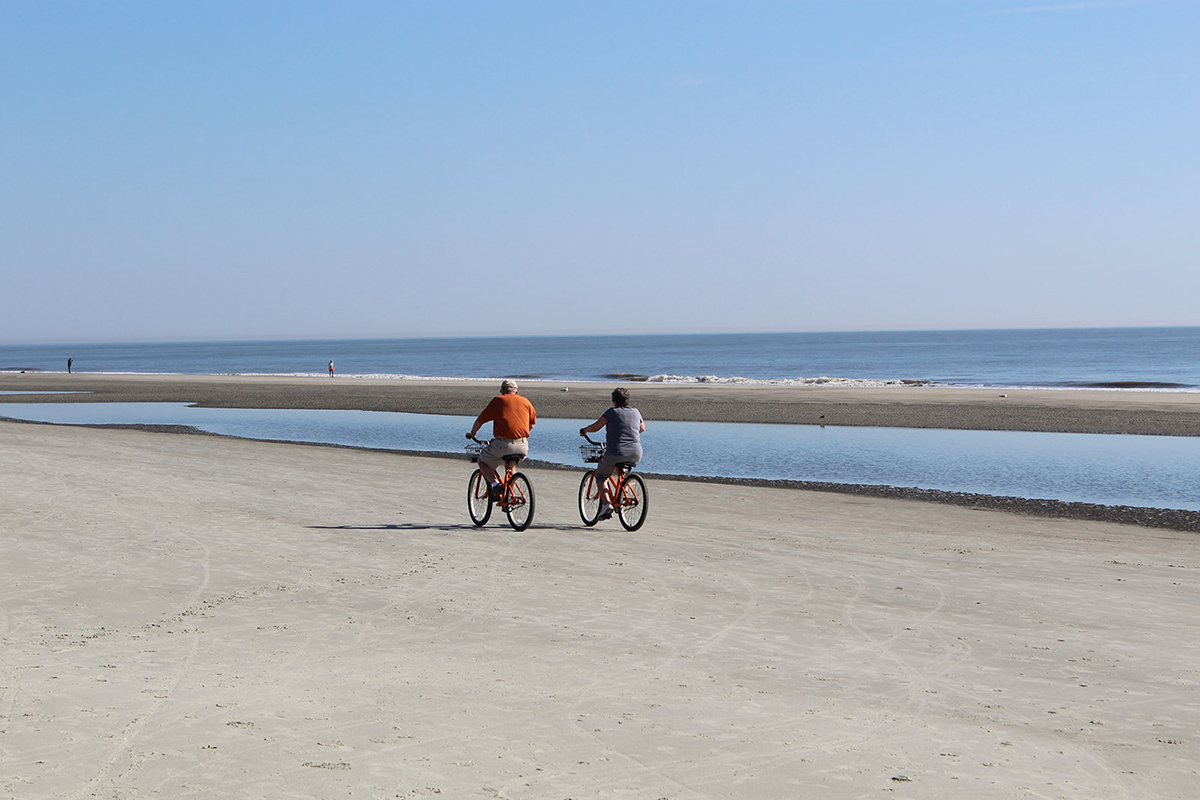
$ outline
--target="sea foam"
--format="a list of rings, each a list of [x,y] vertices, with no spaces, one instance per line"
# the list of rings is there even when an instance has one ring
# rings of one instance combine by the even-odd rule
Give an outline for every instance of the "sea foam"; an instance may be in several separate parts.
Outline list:
[[[785,386],[825,386],[855,388],[872,387],[910,387],[931,385],[931,381],[899,379],[860,379],[823,376],[817,377],[800,377],[792,379],[756,379],[741,377],[724,377],[712,375],[688,376],[661,374],[647,377],[644,382],[672,384],[756,385]]]

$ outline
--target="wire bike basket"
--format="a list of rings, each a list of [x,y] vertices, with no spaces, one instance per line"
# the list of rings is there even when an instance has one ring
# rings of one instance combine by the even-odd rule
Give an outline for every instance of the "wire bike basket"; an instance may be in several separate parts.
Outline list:
[[[594,444],[590,443],[588,444],[580,445],[580,453],[585,463],[598,463],[605,452],[605,444]]]
[[[465,445],[465,451],[470,461],[477,462],[478,458],[485,446],[484,443],[474,442]]]

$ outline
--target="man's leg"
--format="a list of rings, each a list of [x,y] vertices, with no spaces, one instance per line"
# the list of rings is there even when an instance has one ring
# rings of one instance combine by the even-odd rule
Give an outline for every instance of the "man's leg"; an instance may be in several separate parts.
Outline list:
[[[491,445],[489,444],[480,454],[477,459],[478,467],[490,486],[498,482],[498,471],[499,465],[502,461],[502,457],[490,453]]]

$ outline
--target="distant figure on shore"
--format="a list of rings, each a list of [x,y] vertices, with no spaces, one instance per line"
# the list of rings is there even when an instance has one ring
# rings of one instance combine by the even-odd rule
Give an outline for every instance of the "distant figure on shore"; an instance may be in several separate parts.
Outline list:
[[[334,377],[335,370],[334,367],[334,362],[330,359],[328,366],[328,370],[330,378]]]
[[[72,372],[73,358],[68,358],[67,361],[67,370],[69,374]]]

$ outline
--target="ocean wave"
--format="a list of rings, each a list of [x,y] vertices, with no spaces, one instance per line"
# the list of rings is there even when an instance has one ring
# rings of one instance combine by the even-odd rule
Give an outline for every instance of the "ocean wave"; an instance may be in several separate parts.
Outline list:
[[[863,379],[822,376],[818,377],[800,377],[792,379],[759,379],[740,377],[724,377],[711,375],[697,376],[685,376],[661,374],[647,377],[646,382],[670,384],[754,385],[789,386],[825,386],[854,388],[873,387],[916,387],[932,385],[931,381],[908,379]]]
[[[750,378],[738,376],[730,377],[711,375],[688,376],[669,374],[648,375],[623,372],[605,374],[601,379],[561,378],[525,375],[515,376],[520,381],[561,384],[580,384],[620,382],[746,386],[756,385],[790,387],[825,386],[837,388],[924,387],[995,390],[1110,392],[1200,393],[1200,386],[1190,384],[1154,381],[1124,381],[991,384],[917,379],[871,379],[822,376],[787,379]],[[393,373],[337,373],[335,380],[373,380],[483,383],[499,382],[512,376],[446,376]],[[235,377],[298,378],[330,380],[327,372],[225,372],[204,374]],[[97,371],[78,372],[80,376],[139,375],[158,377],[189,375],[194,373],[120,371]]]
[[[1150,390],[1178,390],[1197,389],[1194,385],[1170,382],[1150,381],[1124,380],[1120,381],[1102,381],[1086,382],[1068,381],[1057,385],[1064,388],[1103,389],[1127,389]]]
[[[764,379],[735,376],[727,377],[713,375],[685,376],[668,374],[646,375],[622,372],[605,374],[604,381],[679,384],[801,386],[825,386],[855,388],[872,387],[916,387],[934,385],[950,385],[923,380],[899,379],[858,379],[822,376],[818,377],[786,379]],[[488,377],[435,376],[381,373],[344,373],[336,375],[335,380],[384,380],[485,382],[499,381],[508,376]],[[277,377],[330,379],[326,373],[297,372],[293,373],[254,373],[243,372],[230,374],[247,377]],[[552,380],[544,377],[516,376],[516,380],[527,380],[545,382]],[[557,382],[576,383],[589,383],[593,382],[571,379]]]
[[[332,380],[363,380],[428,381],[498,382],[508,377],[472,377],[450,376],[430,376],[387,373],[338,373]],[[325,372],[258,373],[252,372],[222,373],[222,374],[240,377],[273,377],[296,378],[313,378],[327,380],[331,380],[330,376]],[[527,378],[516,378],[522,380]]]

